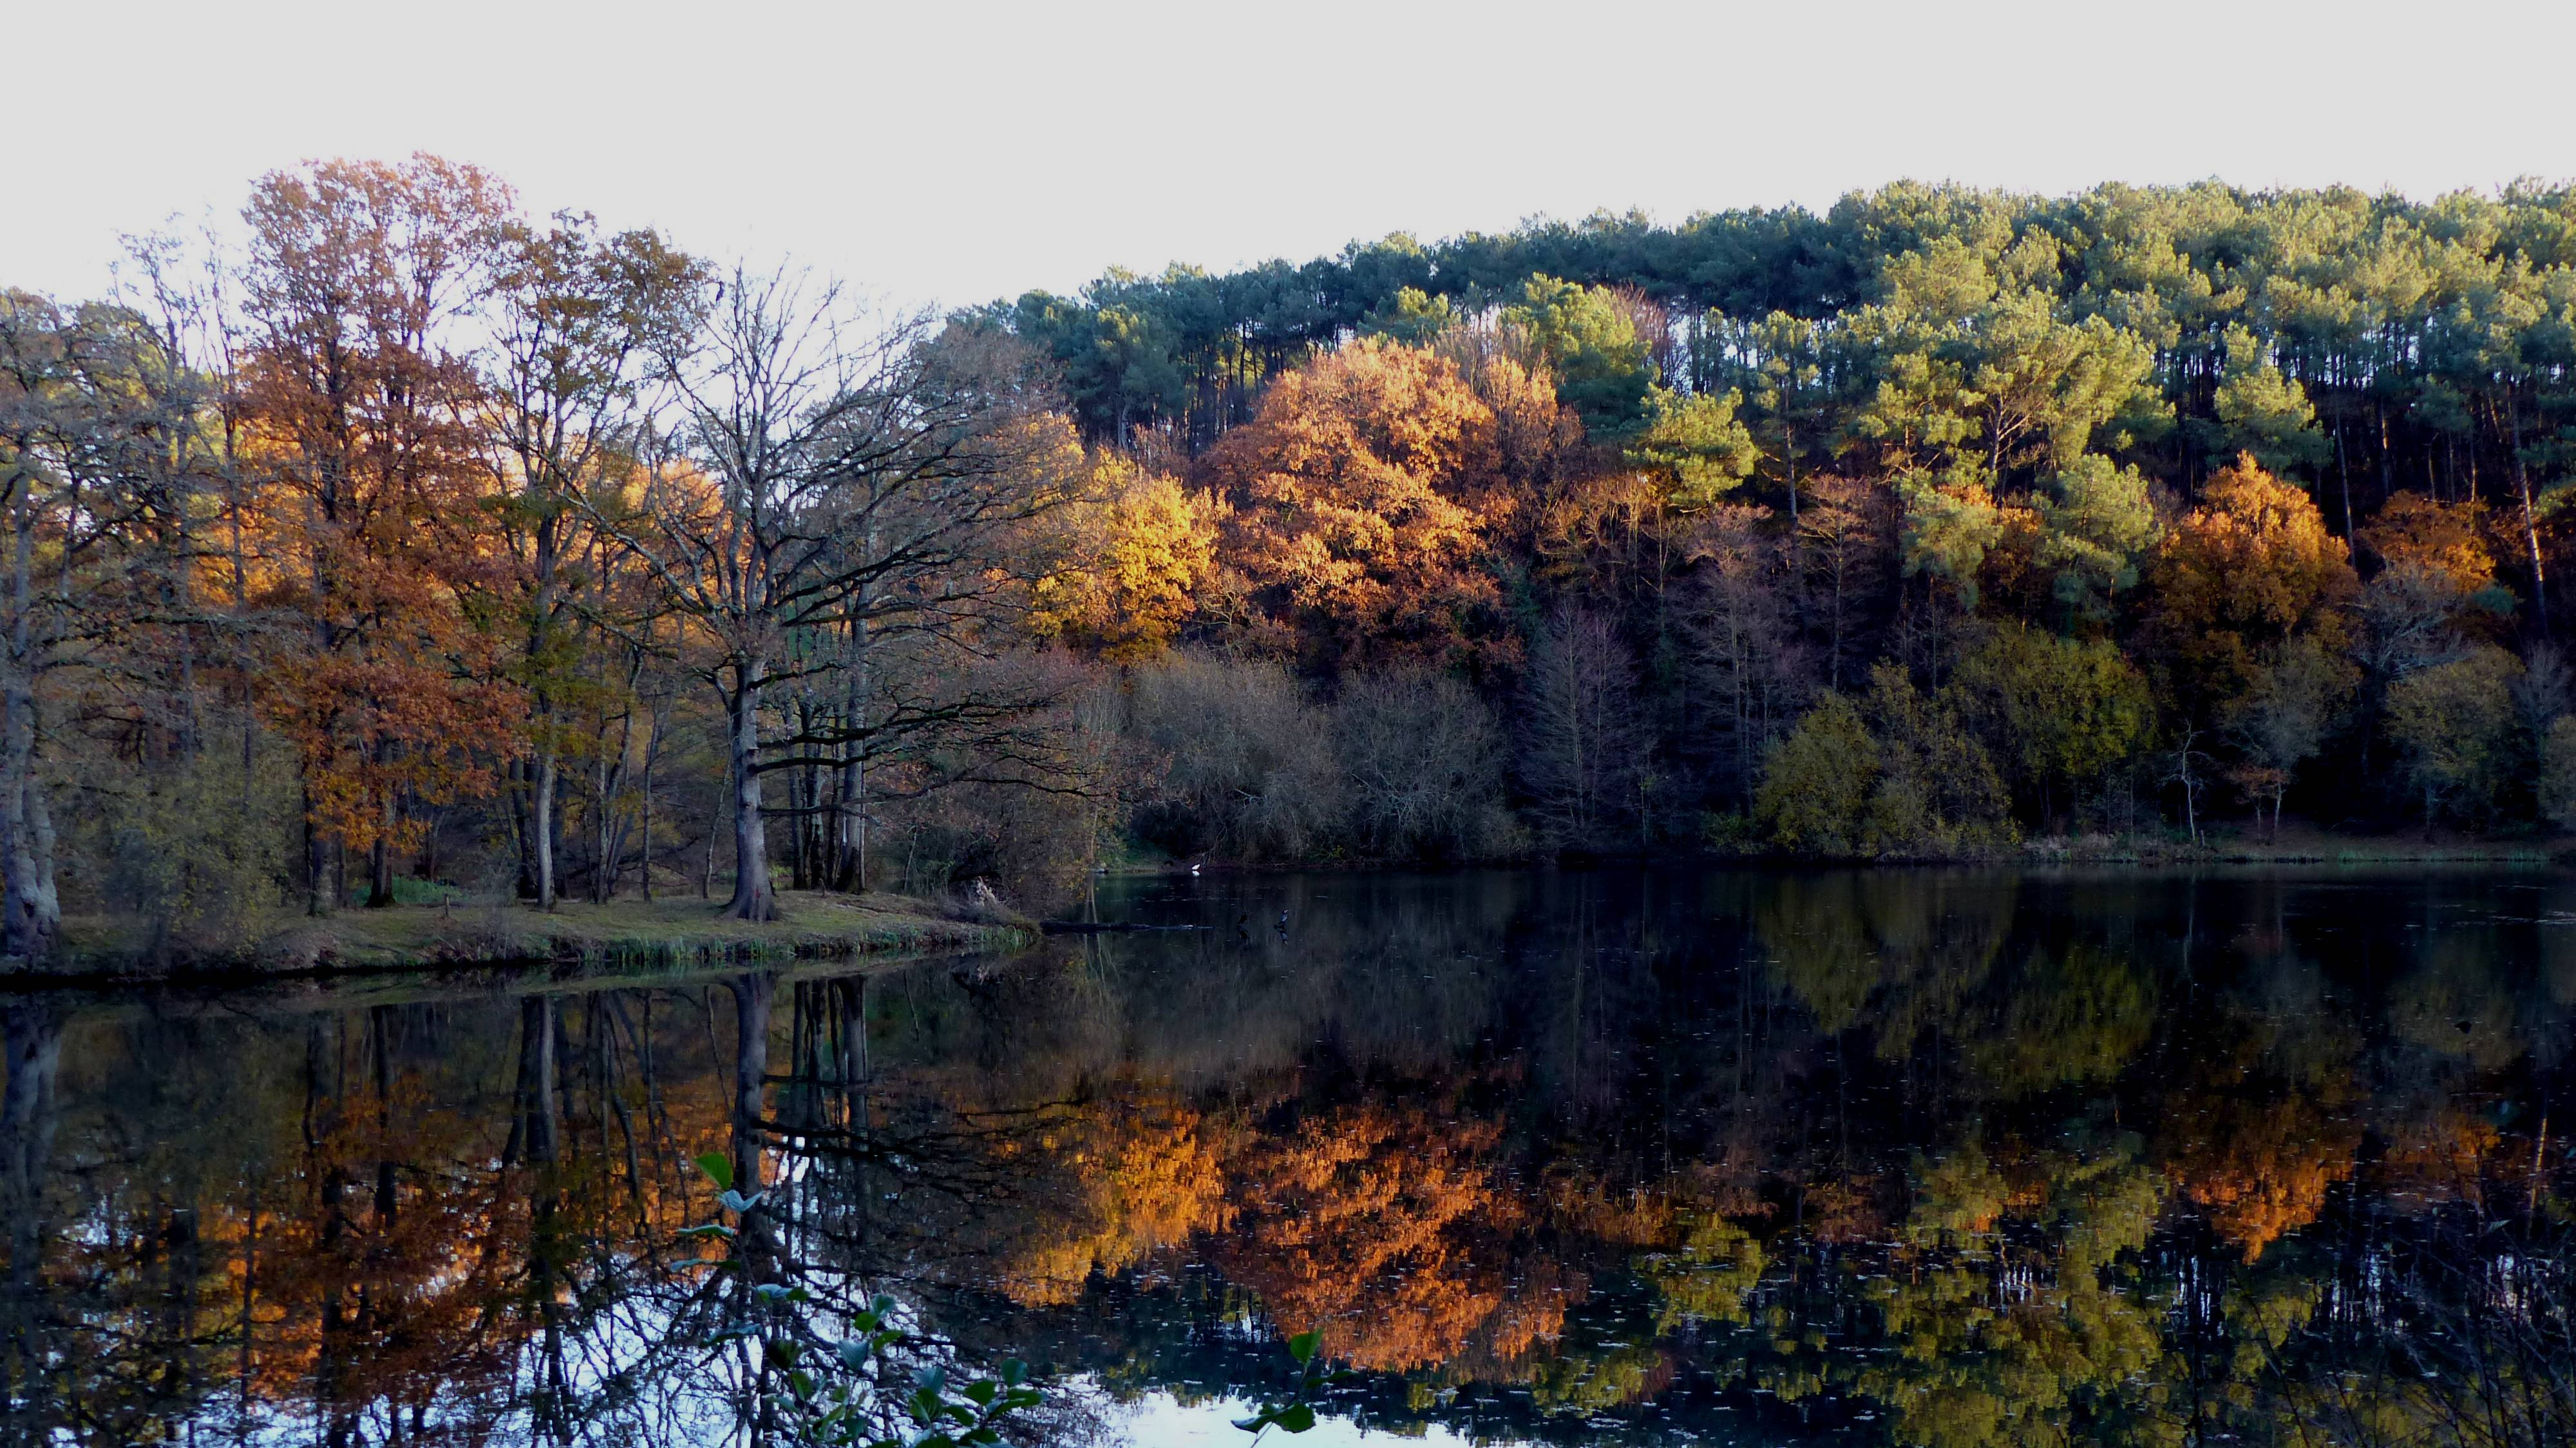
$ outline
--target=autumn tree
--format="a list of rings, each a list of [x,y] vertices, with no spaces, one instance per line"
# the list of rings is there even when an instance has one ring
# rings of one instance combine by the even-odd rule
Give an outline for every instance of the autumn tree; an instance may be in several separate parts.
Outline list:
[[[1093,459],[1094,477],[1083,498],[1058,513],[1065,564],[1036,581],[1028,625],[1037,637],[1085,649],[1113,662],[1130,663],[1153,657],[1174,642],[1194,610],[1198,588],[1214,573],[1221,506],[1210,494],[1190,492],[1171,476],[1149,473],[1127,457],[1104,455]]]
[[[1769,753],[1754,809],[1766,832],[1776,844],[1791,852],[1831,857],[1853,857],[1866,853],[1874,842],[1866,822],[1874,783],[1877,749],[1866,720],[1851,699],[1836,691],[1825,695]]]
[[[682,306],[703,280],[697,266],[647,231],[604,236],[587,215],[561,215],[542,228],[514,219],[501,225],[491,300],[493,335],[484,359],[480,435],[493,481],[493,512],[513,567],[509,582],[524,627],[514,679],[528,690],[533,779],[528,782],[525,835],[536,902],[551,909],[557,895],[557,785],[568,735],[557,711],[580,686],[574,674],[583,621],[618,611],[605,597],[599,558],[584,531],[583,499],[610,506],[637,466],[648,421],[642,389],[652,359],[680,349],[688,318]]]
[[[1283,1324],[1294,1330],[1323,1329],[1337,1356],[1369,1368],[1400,1370],[1452,1359],[1478,1334],[1504,1329],[1518,1298],[1540,1296],[1497,1250],[1524,1228],[1528,1207],[1502,1180],[1495,1157],[1502,1140],[1498,1123],[1452,1113],[1438,1125],[1422,1104],[1365,1104],[1304,1112],[1283,1130],[1263,1133],[1245,1145],[1234,1164],[1238,1220],[1217,1258],[1231,1276],[1257,1289]],[[1562,1298],[1528,1304],[1552,1323],[1562,1311]]]
[[[2009,796],[1991,757],[1959,714],[1955,697],[1925,694],[1894,664],[1880,664],[1861,698],[1829,693],[1768,753],[1754,816],[1775,844],[1793,853],[1833,857],[1936,857],[1977,853],[2013,841]]]
[[[1962,714],[1987,735],[1993,758],[2002,766],[2008,782],[2034,807],[2033,817],[2045,825],[2054,822],[2079,794],[2148,743],[2155,719],[2145,681],[2108,640],[2077,642],[2021,627],[2000,628],[1960,660],[1951,684],[1963,698]]]
[[[2488,644],[2451,661],[2411,672],[2389,688],[2384,729],[2402,753],[2406,774],[2419,796],[2427,828],[2447,813],[2475,822],[2486,812],[2509,764],[2514,715],[2510,689],[2522,666],[2511,654]]]
[[[474,306],[487,283],[509,196],[484,173],[424,156],[399,164],[330,162],[263,177],[245,211],[251,239],[245,303],[253,340],[241,370],[250,457],[260,476],[259,532],[268,604],[297,618],[300,636],[263,673],[265,705],[300,750],[309,830],[305,872],[311,910],[336,897],[330,845],[367,854],[370,904],[391,903],[395,853],[420,837],[408,801],[448,799],[483,786],[490,762],[474,746],[516,729],[519,701],[502,668],[500,638],[462,605],[467,594],[491,590],[489,559],[479,537],[484,473],[469,424],[480,393],[469,360],[449,348],[447,330]]]
[[[2351,700],[2358,670],[2312,638],[2294,638],[2264,652],[2247,691],[2227,707],[2222,728],[2244,757],[2233,775],[2242,789],[2271,807],[2271,833],[2277,838],[2283,799],[2298,769],[2319,753],[2338,715]]]
[[[2346,544],[2329,533],[2308,494],[2276,479],[2246,456],[2207,482],[2199,505],[2176,524],[2155,554],[2151,572],[2154,593],[2147,623],[2148,642],[2184,700],[2221,708],[2251,685],[2261,650],[2295,637],[2312,638],[2328,649],[2341,648],[2350,635],[2343,614],[2359,590]]]
[[[2473,500],[2451,504],[2411,492],[2398,492],[2356,534],[2377,567],[2356,601],[2363,628],[2361,648],[2372,673],[2383,681],[2458,655],[2491,631],[2499,616],[2513,607],[2510,596],[2497,586],[2494,559],[2485,537],[2485,508]]]
[[[2160,1118],[2164,1169],[2190,1200],[2207,1211],[2211,1225],[2252,1263],[2276,1241],[2318,1219],[2332,1185],[2352,1175],[2362,1133],[2350,1111],[2358,1090],[2348,1061],[2306,1062],[2235,1020],[2213,1022],[2215,1050],[2192,1064]]]
[[[1229,434],[1206,459],[1206,474],[1231,507],[1224,547],[1243,580],[1256,627],[1320,668],[1392,655],[1441,659],[1493,648],[1498,592],[1484,564],[1487,542],[1482,505],[1495,490],[1502,464],[1495,413],[1464,380],[1455,364],[1430,351],[1364,338],[1275,382],[1253,421]]]

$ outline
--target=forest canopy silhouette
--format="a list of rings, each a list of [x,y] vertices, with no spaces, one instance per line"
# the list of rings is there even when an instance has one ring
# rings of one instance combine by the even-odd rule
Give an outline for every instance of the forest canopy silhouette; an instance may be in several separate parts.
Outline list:
[[[43,958],[72,914],[142,921],[156,946],[213,949],[270,913],[435,898],[728,892],[732,915],[769,918],[778,887],[1051,894],[1105,858],[1471,860],[1563,852],[1773,851],[1850,858],[1961,858],[2085,834],[2196,842],[2211,822],[2528,834],[2576,823],[2576,722],[2555,626],[2576,450],[2576,190],[2523,182],[2490,196],[2107,186],[2062,199],[1900,183],[1831,208],[1549,222],[1427,245],[1399,235],[1300,265],[1131,275],[937,316],[874,314],[818,273],[690,256],[657,234],[527,213],[497,177],[426,156],[293,167],[254,185],[235,242],[136,239],[117,295],[92,302],[0,293],[0,481],[10,544],[0,598],[0,955]]]

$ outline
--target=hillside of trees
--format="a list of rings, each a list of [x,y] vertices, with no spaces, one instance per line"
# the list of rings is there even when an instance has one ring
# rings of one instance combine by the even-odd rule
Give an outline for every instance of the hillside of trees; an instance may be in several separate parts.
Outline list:
[[[1074,300],[1033,293],[979,314],[1056,359],[1083,432],[1199,489],[1216,553],[1180,637],[1239,655],[1280,659],[1347,711],[1383,709],[1382,671],[1426,668],[1469,681],[1487,707],[1434,710],[1444,728],[1490,729],[1512,761],[1469,791],[1504,801],[1534,847],[1640,848],[1709,842],[1842,856],[1951,856],[2069,831],[2198,830],[2214,814],[2276,826],[2286,809],[2343,829],[2537,830],[2568,822],[2576,743],[2551,617],[2576,440],[2576,192],[2531,184],[2426,203],[2349,191],[2258,193],[2212,184],[2043,198],[1901,183],[1830,210],[1705,214],[1673,227],[1612,215],[1424,246],[1400,235],[1301,266],[1105,277]]]
[[[1899,184],[1832,209],[1554,224],[1424,246],[1398,236],[1307,265],[1133,276],[941,316],[871,315],[819,274],[714,263],[574,214],[537,219],[475,168],[423,157],[282,170],[254,186],[237,243],[143,238],[108,300],[0,293],[0,498],[10,539],[0,617],[0,955],[42,957],[70,914],[144,922],[150,948],[205,949],[275,913],[422,898],[704,893],[756,920],[785,887],[1053,892],[1118,850],[1240,860],[1463,859],[1714,849],[1883,858],[1957,857],[2088,832],[2197,835],[2212,818],[2529,834],[2576,821],[2576,718],[2554,627],[2576,438],[2576,191],[2521,185],[2493,198],[2112,188],[2058,200]]]

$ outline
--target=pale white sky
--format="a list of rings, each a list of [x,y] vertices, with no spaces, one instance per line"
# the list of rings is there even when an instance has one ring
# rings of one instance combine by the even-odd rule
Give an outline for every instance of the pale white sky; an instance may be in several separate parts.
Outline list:
[[[2567,108],[2576,5],[2459,0],[2285,4],[2277,0],[1612,3],[1146,0],[1018,4],[616,0],[232,0],[0,0],[12,121],[0,218],[0,283],[81,295],[104,287],[118,233],[236,207],[255,174],[308,157],[440,153],[496,170],[537,210],[578,206],[719,256],[790,254],[898,301],[975,302],[1040,286],[1069,291],[1114,263],[1150,271],[1176,259],[1220,269],[1277,255],[1297,260],[1399,229],[1427,238],[1634,206],[1671,221],[1701,209],[1798,203],[1821,209],[1844,191],[1909,176],[2061,193],[2099,181],[2390,185],[2417,195],[2576,172],[2576,121]]]

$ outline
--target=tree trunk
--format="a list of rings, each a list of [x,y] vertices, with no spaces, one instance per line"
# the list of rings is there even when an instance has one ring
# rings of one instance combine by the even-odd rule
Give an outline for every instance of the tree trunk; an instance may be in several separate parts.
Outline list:
[[[614,790],[613,774],[604,755],[597,767],[595,818],[596,849],[598,862],[594,872],[593,902],[605,905],[613,896],[616,879],[622,859],[622,845],[615,835],[610,805]]]
[[[785,771],[786,801],[790,831],[788,843],[791,887],[800,890],[811,887],[807,832],[810,768],[794,767]],[[810,732],[809,728],[802,728],[799,733]]]
[[[391,839],[398,819],[398,802],[389,788],[383,804],[379,830],[368,852],[369,887],[368,908],[385,908],[393,904]]]
[[[505,1165],[517,1162],[550,1163],[557,1159],[561,1137],[556,1044],[557,1024],[554,996],[540,992],[522,1000],[516,1121],[504,1154]]]
[[[540,909],[553,910],[557,901],[557,889],[554,838],[555,801],[558,773],[555,751],[550,745],[542,751],[538,763],[530,831],[535,863],[537,902]]]
[[[735,787],[734,828],[736,847],[736,875],[734,891],[725,913],[733,918],[763,922],[776,918],[775,893],[769,876],[762,809],[762,782],[758,770],[758,695],[766,665],[753,660],[739,666],[732,703],[731,746]]]
[[[556,874],[555,827],[559,742],[554,730],[550,689],[541,673],[531,703],[531,724],[540,732],[531,834],[537,904],[541,910],[554,910],[560,893]],[[555,590],[560,561],[560,516],[555,507],[557,499],[547,486],[552,476],[546,468],[528,468],[529,499],[538,505],[538,522],[532,534],[534,585],[525,650],[528,661],[542,669],[554,668],[548,645],[554,624]]]
[[[31,1225],[40,1219],[39,1189],[55,1129],[55,1088],[62,1046],[62,1018],[56,1007],[39,999],[0,1008],[0,1043],[5,1043],[5,1094],[0,1094],[0,1187],[6,1187],[14,1224]],[[12,1268],[33,1278],[34,1253],[13,1257]]]
[[[309,781],[302,790],[303,815],[302,824],[308,915],[317,917],[326,914],[336,903],[331,888],[331,859],[327,842],[314,820],[314,805]]]
[[[59,934],[59,905],[54,866],[54,840],[44,785],[36,766],[33,682],[21,668],[11,671],[0,706],[6,720],[0,723],[0,902],[5,902],[5,924],[0,924],[0,953],[18,962],[21,969],[37,966],[51,953]]]
[[[2519,433],[2519,412],[2508,399],[2508,411],[2511,424],[2511,439],[2514,452],[2514,474],[2519,495],[2521,517],[2532,575],[2532,594],[2537,624],[2544,640],[2551,635],[2546,599],[2545,570],[2541,546],[2537,531],[2537,516]]]
[[[837,1077],[844,1087],[851,1087],[868,1079],[870,1073],[867,1037],[867,976],[861,975],[846,978],[836,983],[841,1015],[839,1030],[840,1061]]]
[[[0,682],[0,916],[0,953],[17,961],[21,969],[38,966],[50,953],[59,935],[59,906],[53,858],[54,841],[43,781],[38,774],[33,619],[35,604],[34,555],[35,531],[28,498],[33,482],[22,473],[11,488],[15,541],[5,682]]]
[[[654,900],[652,873],[654,856],[653,813],[655,763],[661,740],[660,720],[658,710],[648,723],[649,729],[642,770],[641,829],[641,891],[643,900],[649,904]]]
[[[841,726],[845,733],[835,815],[837,874],[835,889],[858,894],[866,889],[866,710],[869,687],[869,629],[865,613],[870,593],[863,583],[856,596],[857,616],[852,619],[846,643],[848,651]],[[866,545],[873,550],[873,529],[866,536]]]

